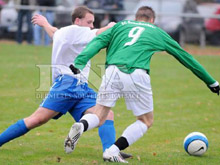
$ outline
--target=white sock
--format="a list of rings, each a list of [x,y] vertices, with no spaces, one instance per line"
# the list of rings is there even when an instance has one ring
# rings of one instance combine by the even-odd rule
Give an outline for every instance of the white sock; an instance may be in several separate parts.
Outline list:
[[[109,148],[108,147],[108,151],[112,154],[116,156],[118,155],[120,151],[118,147],[114,144]]]
[[[124,137],[127,139],[129,146],[135,142],[143,136],[146,132],[148,128],[147,129],[146,123],[145,125],[142,121],[138,120],[132,124],[125,129],[122,135]]]
[[[98,127],[100,121],[97,115],[93,114],[87,114],[83,116],[80,120],[86,120],[88,124],[88,126],[87,130],[94,129],[92,128]]]

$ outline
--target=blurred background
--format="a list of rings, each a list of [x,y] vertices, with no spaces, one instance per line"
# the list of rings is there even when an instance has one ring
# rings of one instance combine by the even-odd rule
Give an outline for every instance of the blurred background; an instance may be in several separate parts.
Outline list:
[[[220,46],[220,0],[0,0],[0,40],[10,40],[15,41],[19,44],[25,43],[37,45],[50,45],[52,40],[44,33],[40,27],[33,26],[30,21],[33,14],[39,13],[47,17],[50,23],[59,28],[71,24],[71,14],[74,8],[79,5],[86,5],[94,11],[95,15],[95,27],[99,28],[106,25],[109,21],[115,21],[117,22],[125,19],[132,20],[134,19],[134,14],[140,6],[146,5],[152,7],[156,13],[156,19],[155,24],[160,27],[168,33],[178,42],[183,46],[187,43],[195,44],[204,47],[207,45],[213,45]]]

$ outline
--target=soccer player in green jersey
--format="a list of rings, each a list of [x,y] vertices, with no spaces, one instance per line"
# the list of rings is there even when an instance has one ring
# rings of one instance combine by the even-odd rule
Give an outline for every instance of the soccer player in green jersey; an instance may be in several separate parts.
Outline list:
[[[182,64],[189,69],[210,88],[212,92],[219,94],[219,83],[204,69],[202,65],[189,54],[180,47],[178,43],[171,38],[167,33],[153,24],[155,19],[155,13],[150,7],[144,6],[137,11],[135,21],[121,21],[111,28],[95,38],[74,61],[75,68],[82,70],[85,66],[87,62],[103,48],[107,48],[106,69],[99,91],[96,107],[96,113],[89,116],[85,115],[79,122],[73,125],[68,135],[71,140],[69,143],[72,148],[74,148],[81,134],[85,131],[98,126],[104,122],[110,108],[114,106],[118,98],[122,96],[125,98],[127,109],[132,110],[134,115],[137,117],[137,121],[132,124],[125,129],[121,137],[109,148],[103,153],[103,157],[106,161],[128,163],[122,157],[121,159],[119,152],[132,144],[144,135],[151,126],[153,122],[153,100],[149,74],[150,70],[150,61],[153,54],[159,51],[165,51],[173,56]]]

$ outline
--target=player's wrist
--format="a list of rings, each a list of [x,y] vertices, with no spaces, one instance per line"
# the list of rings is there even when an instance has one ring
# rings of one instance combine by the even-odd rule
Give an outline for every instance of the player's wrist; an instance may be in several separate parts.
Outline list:
[[[45,28],[51,28],[52,26],[47,22],[45,22],[41,25]]]
[[[108,22],[107,28],[109,28],[113,27],[116,23],[114,22],[110,22],[109,24]]]

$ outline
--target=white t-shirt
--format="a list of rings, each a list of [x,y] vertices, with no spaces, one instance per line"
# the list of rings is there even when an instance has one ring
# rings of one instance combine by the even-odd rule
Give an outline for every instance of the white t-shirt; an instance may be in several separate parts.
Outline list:
[[[56,31],[53,36],[53,40],[52,59],[52,78],[53,82],[60,75],[64,75],[62,74],[73,76],[78,78],[82,81],[87,83],[90,69],[90,61],[88,62],[86,66],[82,71],[79,78],[79,75],[74,75],[70,69],[69,66],[73,63],[75,59],[92,39],[96,36],[97,29],[92,30],[88,27],[83,27],[76,25],[69,25],[71,26],[64,27]]]

